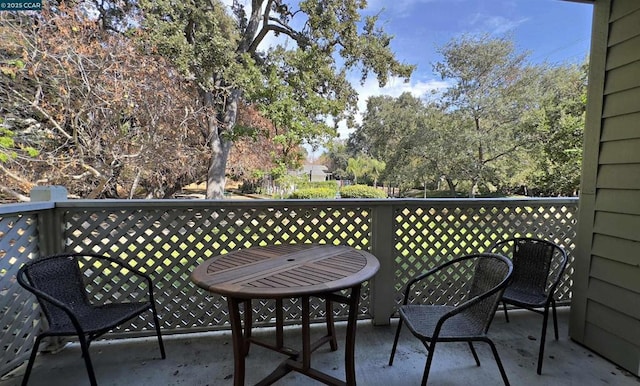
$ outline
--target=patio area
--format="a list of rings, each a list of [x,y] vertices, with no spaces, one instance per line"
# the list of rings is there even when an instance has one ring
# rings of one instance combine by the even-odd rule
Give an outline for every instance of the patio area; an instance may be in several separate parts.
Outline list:
[[[141,338],[95,342],[90,349],[99,385],[233,385],[233,355],[229,331],[216,332],[172,335],[164,336],[168,359],[160,361],[156,338]],[[555,341],[549,330],[542,376],[538,376],[535,371],[541,322],[541,316],[528,311],[510,311],[510,323],[506,323],[502,312],[497,313],[489,333],[496,344],[511,383],[515,385],[640,385],[640,379],[613,364],[568,338],[569,307],[561,307],[559,311],[560,341]],[[356,349],[357,382],[361,385],[416,385],[420,383],[426,357],[424,347],[405,329],[401,337],[395,362],[391,368],[387,364],[397,320],[393,319],[390,326],[373,326],[370,320],[362,320],[358,326]],[[488,346],[476,344],[482,365],[477,368],[465,343],[442,343],[437,347],[429,383],[435,385],[501,385],[499,373]],[[72,343],[56,354],[43,354],[38,357],[29,382],[31,386],[85,385],[88,381],[78,344]],[[339,337],[339,350],[331,353],[326,345],[314,353],[311,365],[344,380],[344,356],[343,347],[345,323],[339,322],[337,326]],[[283,357],[253,344],[247,360],[247,385],[253,384],[269,373]],[[281,385],[316,385],[320,383],[292,372],[276,384]],[[0,386],[11,386],[21,384],[24,365],[0,379]],[[285,329],[288,344],[297,348],[298,326],[292,326]],[[256,329],[255,336],[270,336],[271,328]],[[314,330],[321,334],[322,324],[316,324]]]

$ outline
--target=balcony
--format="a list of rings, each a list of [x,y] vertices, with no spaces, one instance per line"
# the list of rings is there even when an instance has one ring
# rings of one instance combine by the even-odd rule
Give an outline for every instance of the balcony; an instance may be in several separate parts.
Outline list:
[[[155,338],[144,338],[98,341],[91,348],[98,383],[106,385],[233,385],[233,357],[229,331],[172,335],[166,337],[167,360],[160,360]],[[637,378],[567,338],[568,306],[559,310],[560,340],[547,340],[545,363],[542,376],[536,375],[537,343],[528,336],[539,337],[541,317],[531,312],[520,311],[510,312],[510,323],[506,323],[501,312],[497,314],[489,334],[495,341],[511,384],[516,385],[595,385],[607,384],[622,386],[639,384]],[[422,345],[408,333],[402,334],[396,359],[392,368],[387,365],[396,324],[396,319],[389,326],[373,326],[370,321],[361,321],[358,326],[356,352],[357,382],[362,385],[419,385],[426,358]],[[482,365],[477,368],[466,344],[450,343],[438,345],[428,384],[439,385],[501,385],[499,374],[489,348],[476,344]],[[30,386],[60,386],[89,384],[78,344],[71,343],[63,350],[55,354],[43,354],[38,358],[30,379]],[[247,385],[253,384],[272,370],[283,357],[258,346],[253,346],[247,360]],[[344,353],[339,340],[338,352],[330,352],[327,345],[315,352],[311,362],[314,366],[339,378],[344,378]],[[284,386],[315,385],[320,383],[292,372],[276,384]],[[18,385],[24,369],[19,368],[0,380],[0,386]],[[293,343],[300,329],[293,326],[285,331]],[[270,336],[271,328],[257,329],[257,335]],[[338,323],[339,338],[344,337],[344,323]]]
[[[153,341],[148,341],[150,321],[141,319],[106,336],[107,340],[91,346],[98,379],[107,384],[231,384],[233,359],[225,300],[196,288],[188,278],[192,269],[206,258],[240,248],[277,243],[319,243],[342,244],[370,251],[381,261],[381,271],[362,289],[356,355],[359,384],[419,383],[424,363],[424,349],[416,339],[405,335],[394,367],[386,366],[396,321],[390,317],[401,300],[401,292],[408,279],[450,257],[484,250],[499,239],[518,235],[546,238],[561,244],[571,254],[574,244],[578,199],[569,198],[539,199],[340,200],[220,201],[196,200],[60,200],[0,206],[0,289],[3,293],[3,335],[2,374],[8,373],[0,385],[14,384],[21,369],[13,370],[26,359],[41,321],[34,299],[15,283],[15,273],[23,262],[49,254],[66,251],[92,251],[124,259],[154,276],[156,300],[160,303],[161,327],[167,340],[168,360],[160,361]],[[508,325],[499,313],[491,329],[513,384],[548,383],[638,382],[635,377],[627,377],[613,365],[567,339],[568,307],[563,308],[560,341],[549,341],[542,377],[535,374],[537,344],[527,337],[539,337],[540,316],[527,312],[518,313]],[[442,344],[436,353],[432,383],[444,384],[494,383],[500,379],[489,351],[479,350],[484,365],[478,370],[466,348],[455,344]],[[71,345],[55,354],[44,354],[37,360],[31,384],[49,384],[63,374],[62,384],[82,384],[88,380],[76,346]],[[267,374],[280,358],[256,346],[248,360],[248,384]],[[320,349],[314,358],[314,365],[343,377],[343,354]],[[268,333],[274,316],[269,301],[253,303],[261,333]],[[571,303],[572,257],[556,297],[565,306]],[[291,299],[285,319],[294,326],[299,320],[299,304]],[[291,374],[281,384],[310,384],[310,380]],[[135,296],[116,285],[106,297]],[[347,310],[336,309],[336,320],[344,319]],[[323,307],[311,318],[321,321]]]

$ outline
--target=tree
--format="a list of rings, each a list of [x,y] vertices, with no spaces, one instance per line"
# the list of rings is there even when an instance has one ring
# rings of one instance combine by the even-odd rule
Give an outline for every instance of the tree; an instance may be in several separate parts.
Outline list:
[[[239,110],[238,119],[238,131],[244,126],[246,134],[236,140],[233,147],[230,152],[228,165],[226,174],[235,180],[256,186],[258,177],[268,174],[271,170],[277,166],[275,154],[282,152],[277,143],[272,139],[277,134],[274,125],[268,120],[253,106],[248,106],[243,104]]]
[[[563,65],[545,69],[541,82],[542,95],[539,109],[532,119],[540,135],[538,151],[533,152],[534,156],[532,162],[534,166],[534,171],[528,180],[532,188],[540,194],[549,195],[577,195],[580,183],[580,175],[582,160],[582,151],[586,106],[587,80],[587,64],[581,65]]]
[[[384,172],[386,167],[386,162],[371,158],[369,161],[367,167],[367,174],[373,178],[373,184],[374,188],[377,187],[377,184],[380,177]]]
[[[347,178],[346,172],[348,163],[348,159],[354,155],[348,152],[346,142],[344,139],[336,138],[337,139],[330,140],[326,146],[325,145],[326,150],[320,157],[320,163],[324,164],[333,175],[337,179],[341,180]]]
[[[209,115],[203,132],[211,153],[207,178],[207,198],[222,198],[225,179],[225,168],[231,146],[239,135],[236,130],[238,107],[241,100],[261,102],[265,116],[280,125],[290,125],[288,136],[300,135],[293,142],[318,136],[328,131],[322,124],[329,116],[337,122],[353,113],[357,100],[354,90],[346,79],[350,71],[360,70],[362,82],[372,73],[383,86],[390,76],[409,77],[414,67],[400,63],[395,59],[390,47],[391,37],[377,26],[377,16],[362,18],[360,14],[366,7],[366,2],[358,0],[305,0],[298,3],[279,0],[253,0],[250,7],[238,1],[233,1],[232,16],[219,0],[185,3],[162,0],[152,1],[144,0],[139,3],[144,11],[142,25],[148,36],[148,49],[156,49],[175,63],[187,77],[195,79],[198,85],[200,102]],[[286,41],[269,50],[265,45],[266,36],[284,37]],[[270,94],[267,89],[275,86],[285,92],[283,96]],[[303,122],[300,126],[292,125],[296,122]]]
[[[433,155],[429,149],[435,144],[433,140],[435,127],[430,116],[432,112],[421,99],[413,96],[409,93],[404,93],[396,98],[388,96],[377,96],[369,98],[362,123],[349,138],[349,146],[352,152],[359,150],[368,155],[385,165],[371,174],[374,179],[381,178],[386,181],[392,181],[403,190],[411,189],[417,180],[423,180],[423,177],[433,179],[433,170],[425,165],[432,163]],[[427,177],[426,170],[431,171]],[[418,150],[419,143],[422,148]]]
[[[395,154],[390,163],[395,166],[394,173],[399,176],[403,176],[401,185],[411,184],[412,188],[418,182],[422,185],[424,192],[423,196],[426,197],[428,185],[437,188],[442,180],[446,181],[451,197],[456,197],[460,177],[465,169],[468,162],[468,156],[464,151],[460,151],[468,140],[464,132],[458,129],[457,112],[447,112],[438,103],[430,102],[425,104],[417,114],[422,117],[416,129],[403,138],[399,146],[402,151]]]
[[[512,41],[505,39],[492,39],[487,36],[474,37],[464,36],[459,39],[454,39],[439,50],[443,57],[443,61],[435,64],[434,69],[443,79],[453,83],[443,94],[443,101],[447,110],[456,114],[457,129],[463,132],[468,141],[457,143],[457,153],[469,156],[464,163],[467,167],[459,170],[470,183],[469,196],[476,195],[479,184],[494,181],[500,178],[501,166],[520,149],[530,146],[534,143],[535,129],[522,124],[534,110],[538,72],[526,64],[527,53],[516,53]]]
[[[386,96],[372,96],[367,101],[367,106],[362,123],[349,138],[348,147],[352,153],[361,152],[369,156],[388,163],[392,155],[398,151],[398,146],[402,138],[416,131],[423,121],[423,102],[409,93],[404,93],[397,98]]]
[[[354,178],[354,184],[357,184],[358,177],[365,175],[368,166],[367,163],[367,159],[363,157],[356,158],[349,158],[346,171],[351,174]]]
[[[3,14],[0,31],[3,37],[0,41],[0,116],[4,117],[0,125],[2,138],[0,165],[3,171],[0,183],[17,199],[26,199],[24,195],[37,183],[62,184],[74,195],[89,198],[118,197],[169,197],[186,182],[203,172],[198,161],[206,149],[200,139],[189,135],[190,127],[197,127],[201,119],[201,110],[195,110],[190,102],[193,90],[189,82],[176,82],[174,68],[157,55],[142,55],[129,39],[103,30],[85,15],[61,4],[56,13],[45,10],[36,18]]]

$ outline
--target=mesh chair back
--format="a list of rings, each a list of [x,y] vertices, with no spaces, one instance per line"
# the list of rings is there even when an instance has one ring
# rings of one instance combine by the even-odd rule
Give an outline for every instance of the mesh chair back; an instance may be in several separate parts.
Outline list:
[[[509,262],[502,256],[484,254],[475,256],[475,268],[469,291],[468,298],[483,297],[481,301],[461,312],[461,314],[474,321],[474,328],[478,334],[485,334],[488,330],[503,292],[506,285],[506,280],[509,276],[511,272],[511,267]]]
[[[514,271],[514,286],[528,292],[539,293],[546,294],[547,284],[553,254],[554,246],[544,243],[525,242],[524,240],[518,240],[514,245],[513,257]]]
[[[31,286],[64,303],[72,309],[76,306],[85,306],[89,304],[81,272],[75,257],[62,255],[42,259],[34,261],[24,268],[24,272]],[[69,321],[67,314],[59,308],[44,299],[40,298],[39,303],[46,317],[50,323],[64,323]]]
[[[512,282],[510,288],[522,292],[532,294],[537,294],[544,297],[548,296],[552,288],[558,282],[566,264],[566,256],[560,247],[555,244],[545,240],[532,238],[514,238],[497,243],[492,249],[493,252],[500,253],[512,258],[514,269]]]

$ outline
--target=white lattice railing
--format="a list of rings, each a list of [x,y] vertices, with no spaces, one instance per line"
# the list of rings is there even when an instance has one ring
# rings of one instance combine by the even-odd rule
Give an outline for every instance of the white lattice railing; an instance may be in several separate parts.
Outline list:
[[[213,201],[203,200],[80,200],[0,206],[0,289],[2,293],[2,343],[4,351],[1,371],[27,355],[39,327],[39,313],[31,298],[15,283],[15,273],[23,262],[44,255],[64,251],[91,251],[121,258],[152,274],[164,333],[186,332],[229,328],[226,302],[195,287],[188,278],[192,269],[206,258],[240,248],[277,243],[327,243],[348,245],[370,251],[380,259],[382,269],[362,291],[360,317],[373,319],[375,323],[386,324],[399,302],[403,286],[412,276],[453,256],[485,250],[497,240],[512,236],[533,236],[553,240],[566,248],[570,255],[574,245],[578,199],[488,199],[326,200],[322,201],[290,200]],[[253,301],[257,324],[270,324],[274,315],[273,302]],[[152,322],[144,319],[118,330],[121,334],[145,336]],[[560,301],[569,303],[572,269],[571,259],[564,280],[556,293]],[[285,316],[290,323],[299,320],[300,306],[293,300],[286,304]],[[129,296],[122,287],[114,286],[101,301],[108,301],[109,297]],[[314,318],[322,318],[324,309],[316,302]],[[345,317],[346,312],[338,304],[334,312],[337,318]],[[95,279],[88,273],[88,282]]]

